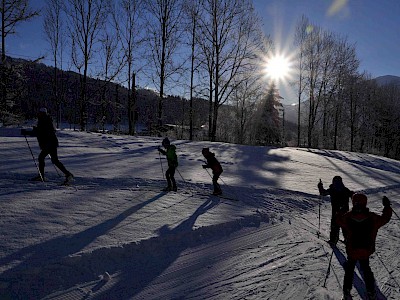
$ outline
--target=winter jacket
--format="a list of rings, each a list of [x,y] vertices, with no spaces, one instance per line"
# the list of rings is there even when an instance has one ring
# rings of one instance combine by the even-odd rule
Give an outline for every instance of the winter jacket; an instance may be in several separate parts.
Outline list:
[[[342,227],[345,239],[346,239],[346,252],[350,259],[357,260],[366,259],[375,252],[375,244],[377,233],[379,228],[388,223],[392,215],[392,208],[389,206],[385,206],[381,215],[371,212],[370,212],[368,208],[361,208],[357,209],[353,207],[351,211],[343,215],[339,214],[336,217],[336,222]]]
[[[57,148],[59,145],[52,119],[49,115],[44,115],[40,117],[39,118],[37,124],[38,125],[33,127],[33,131],[25,131],[28,135],[37,137],[38,142],[41,150],[48,150],[53,148]]]
[[[178,161],[176,153],[176,146],[172,145],[168,145],[166,148],[166,151],[163,151],[165,150],[159,148],[159,150],[162,154],[166,155],[169,168],[170,167],[177,168],[178,166]]]
[[[215,154],[211,152],[210,152],[204,156],[206,158],[207,162],[207,164],[203,167],[207,168],[211,168],[213,172],[213,174],[221,174],[223,171],[222,167],[218,160],[215,158]]]
[[[330,195],[331,199],[331,201],[332,211],[335,213],[341,211],[341,212],[345,212],[349,211],[349,201],[352,196],[353,194],[355,194],[342,184],[331,184],[327,190],[326,190],[320,185],[318,186],[320,194],[324,196],[329,195]]]

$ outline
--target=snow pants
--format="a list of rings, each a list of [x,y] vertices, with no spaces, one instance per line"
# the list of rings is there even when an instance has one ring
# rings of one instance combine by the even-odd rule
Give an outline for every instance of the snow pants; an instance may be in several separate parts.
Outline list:
[[[214,189],[214,193],[221,193],[222,191],[219,184],[218,185],[218,180],[221,174],[222,173],[213,173],[212,181]]]
[[[330,230],[330,241],[334,243],[335,244],[338,242],[339,238],[340,231],[340,227],[336,222],[336,214],[339,212],[343,213],[343,214],[349,211],[349,208],[347,207],[343,207],[339,209],[335,208],[332,207],[331,223]]]
[[[374,275],[370,267],[369,262],[369,258],[364,260],[358,260],[362,274],[366,287],[367,293],[370,295],[375,295],[375,282]],[[357,260],[351,259],[349,257],[345,265],[345,272],[343,286],[343,290],[344,294],[349,293],[351,289],[353,284],[354,272]]]
[[[176,169],[177,168],[173,167],[170,166],[167,170],[165,174],[166,176],[168,187],[169,190],[177,191],[177,187],[176,182],[174,177]]]
[[[45,161],[46,156],[50,154],[52,163],[60,169],[66,176],[70,174],[70,173],[65,167],[59,160],[58,158],[57,147],[53,147],[55,148],[42,149],[41,153],[40,153],[38,158],[39,164],[39,171],[44,179],[44,175]]]

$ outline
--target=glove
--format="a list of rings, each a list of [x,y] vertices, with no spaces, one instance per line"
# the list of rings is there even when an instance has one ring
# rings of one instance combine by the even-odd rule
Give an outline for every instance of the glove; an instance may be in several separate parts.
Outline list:
[[[206,169],[207,167],[207,165],[202,165],[203,169]]]
[[[159,147],[156,149],[160,152],[161,152],[161,148]]]
[[[317,186],[319,190],[323,189],[323,183],[320,181]]]
[[[27,135],[27,130],[25,129],[21,129],[21,135],[25,135],[23,136]]]
[[[391,204],[389,199],[385,196],[383,196],[382,201],[383,206],[386,207],[390,206]]]

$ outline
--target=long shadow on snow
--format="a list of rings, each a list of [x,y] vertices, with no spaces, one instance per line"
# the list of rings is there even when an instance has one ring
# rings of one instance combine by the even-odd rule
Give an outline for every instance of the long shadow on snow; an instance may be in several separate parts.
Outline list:
[[[354,272],[353,285],[357,291],[359,295],[363,298],[367,298],[366,288],[364,283],[362,279],[358,276],[356,272]],[[337,258],[341,266],[345,269],[345,265],[347,260],[343,253],[337,248],[333,249],[335,255]],[[377,299],[382,300],[386,300],[387,298],[383,295],[378,286],[376,286],[377,295]],[[360,274],[362,274],[362,272],[358,263],[357,262],[357,267],[359,270]]]
[[[339,160],[347,162],[354,165],[358,165],[361,167],[366,167],[395,173],[400,174],[400,162],[393,160],[393,162],[391,163],[377,156],[375,157],[370,154],[360,154],[353,152],[349,152],[352,156],[356,156],[360,157],[360,160],[355,160],[343,155],[344,151],[322,150],[308,149],[310,152],[321,155],[338,159]],[[364,156],[369,156],[372,160],[367,160]]]
[[[60,261],[73,254],[78,252],[97,238],[105,234],[131,215],[150,203],[155,201],[165,194],[161,193],[154,197],[130,208],[115,217],[79,233],[69,236],[63,236],[38,244],[24,248],[12,254],[0,259],[0,265],[10,263],[13,261],[24,260],[19,264],[0,275],[0,282],[11,283],[6,291],[0,290],[0,296],[4,293],[12,295],[12,299],[38,299],[42,297],[52,290],[58,287],[71,276],[69,273],[72,266],[64,268],[57,267]],[[91,271],[80,276],[92,278]],[[76,276],[75,273],[72,277]]]
[[[125,257],[119,266],[112,262],[109,266],[111,268],[120,267],[112,271],[119,271],[121,275],[117,277],[118,282],[109,289],[100,294],[93,297],[93,299],[98,300],[109,299],[107,300],[128,299],[136,295],[143,291],[149,284],[166,270],[180,255],[184,250],[219,239],[223,236],[228,236],[233,233],[238,231],[245,227],[259,227],[262,220],[268,222],[268,218],[264,220],[261,215],[246,216],[241,219],[225,223],[201,228],[194,230],[192,229],[197,218],[219,203],[219,199],[210,197],[186,220],[172,230],[165,226],[159,229],[160,235],[145,241],[137,245],[132,244],[126,245],[125,253],[130,255]],[[100,258],[93,257],[100,260],[102,256],[100,252]]]
[[[269,222],[268,218],[264,219],[261,215],[252,215],[226,223],[203,227],[193,230],[196,219],[219,203],[219,199],[210,197],[186,220],[172,230],[166,225],[160,228],[158,236],[136,243],[130,243],[120,247],[101,248],[79,256],[65,257],[69,252],[78,250],[68,244],[73,243],[77,244],[81,247],[92,239],[108,230],[137,209],[137,207],[128,210],[116,217],[70,238],[60,238],[24,250],[26,254],[33,253],[37,258],[37,263],[30,263],[29,257],[23,264],[23,268],[19,267],[9,271],[0,277],[0,281],[12,282],[7,292],[14,299],[39,299],[60,289],[65,290],[80,284],[97,280],[97,275],[102,274],[107,271],[114,276],[113,284],[109,289],[102,292],[98,283],[92,288],[93,292],[91,299],[105,299],[109,300],[118,299],[128,299],[142,292],[150,283],[167,269],[180,255],[186,249],[217,240],[223,236],[227,236],[246,227],[258,227],[262,221]],[[46,251],[47,248],[57,248],[63,253],[56,253],[58,259],[53,259],[46,266],[39,266],[40,261],[45,259],[39,259],[41,251]],[[156,200],[152,198],[145,203]],[[70,249],[70,251],[63,250],[62,248]]]
[[[203,204],[199,206],[191,216],[176,227],[172,229],[165,225],[159,229],[159,236],[141,243],[140,247],[144,249],[144,255],[138,257],[136,251],[133,251],[132,257],[127,257],[123,263],[117,283],[110,289],[94,297],[93,299],[126,299],[135,295],[142,291],[150,283],[167,269],[180,255],[184,250],[193,246],[198,243],[201,235],[192,229],[198,217],[219,204],[219,199],[207,199]]]

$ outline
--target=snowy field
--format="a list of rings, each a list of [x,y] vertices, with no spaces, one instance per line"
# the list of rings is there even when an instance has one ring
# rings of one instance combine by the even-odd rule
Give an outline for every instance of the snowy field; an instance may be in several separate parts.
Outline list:
[[[381,196],[388,195],[395,213],[400,214],[400,162],[367,154],[309,149],[252,147],[221,143],[172,141],[177,147],[179,166],[177,174],[178,192],[165,193],[159,192],[166,185],[163,175],[167,166],[165,157],[160,157],[157,148],[161,143],[162,138],[116,136],[65,130],[57,132],[60,141],[59,158],[75,177],[72,186],[61,186],[62,179],[48,158],[45,183],[28,181],[38,173],[26,142],[19,129],[0,128],[0,237],[0,299],[289,299],[340,299],[346,254],[342,243],[333,254],[331,269],[327,277],[328,263],[332,250],[326,242],[331,218],[329,196],[322,199],[320,225],[323,236],[319,239],[316,234],[319,225],[317,183],[321,178],[326,189],[335,175],[341,175],[346,186],[354,191],[364,191],[368,196],[370,210],[382,213]],[[400,220],[394,214],[392,220],[378,232],[376,253],[370,259],[376,279],[379,299],[400,299]],[[204,162],[201,152],[202,147],[210,147],[224,168],[220,183],[225,195],[238,201],[211,196],[211,177],[201,166]],[[352,291],[353,299],[364,299],[365,286],[357,270]],[[34,138],[27,138],[36,159],[39,153],[37,142]]]

